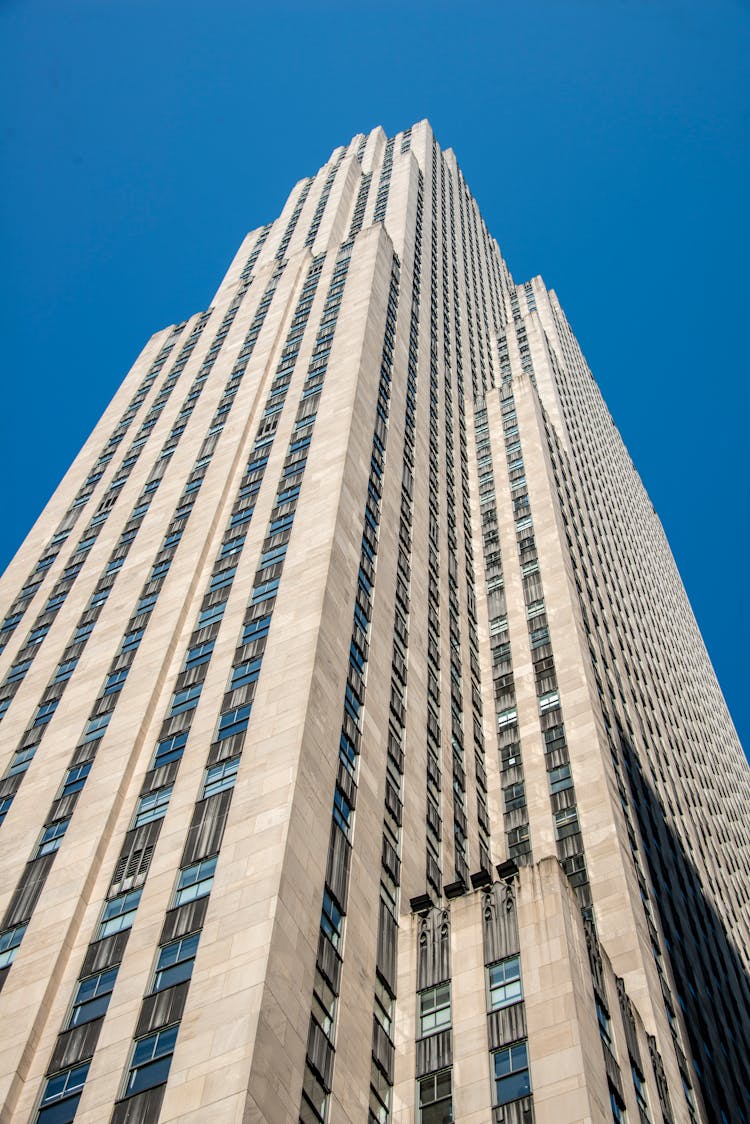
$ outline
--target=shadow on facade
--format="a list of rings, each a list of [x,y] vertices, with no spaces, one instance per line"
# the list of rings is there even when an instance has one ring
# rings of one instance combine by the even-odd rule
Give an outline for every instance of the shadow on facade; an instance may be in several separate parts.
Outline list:
[[[703,880],[692,858],[668,822],[661,800],[641,771],[635,754],[623,737],[622,751],[662,929],[676,990],[674,996],[664,977],[662,983],[668,1016],[675,1029],[679,1020],[694,1059],[688,1063],[675,1035],[675,1050],[686,1082],[700,1088],[707,1120],[714,1124],[739,1124],[750,1121],[750,982],[746,968],[724,924],[705,893]],[[659,953],[658,939],[655,944],[655,955]]]

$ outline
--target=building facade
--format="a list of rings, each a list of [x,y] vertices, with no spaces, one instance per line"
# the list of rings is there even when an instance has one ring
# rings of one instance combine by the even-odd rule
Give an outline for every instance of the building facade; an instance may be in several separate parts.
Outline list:
[[[152,337],[3,578],[0,672],[0,1026],[1,1119],[35,1124],[173,1122],[557,1124],[624,1120],[670,1124],[750,1121],[749,772],[660,525],[557,300],[540,279],[516,285],[450,151],[441,151],[424,121],[389,140],[379,128],[336,150],[316,176],[297,183],[277,221],[246,236],[209,309]]]

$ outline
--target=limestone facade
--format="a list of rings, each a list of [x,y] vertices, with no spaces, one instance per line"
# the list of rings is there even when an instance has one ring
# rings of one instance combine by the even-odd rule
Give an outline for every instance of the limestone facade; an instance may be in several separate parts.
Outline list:
[[[38,1124],[153,1122],[568,1124],[624,1120],[671,1124],[747,1120],[750,1046],[749,772],[661,527],[556,298],[540,278],[516,286],[450,150],[442,151],[425,121],[389,139],[379,128],[336,150],[316,175],[295,185],[278,219],[246,237],[207,311],[152,337],[0,582],[0,1016],[0,1119]]]

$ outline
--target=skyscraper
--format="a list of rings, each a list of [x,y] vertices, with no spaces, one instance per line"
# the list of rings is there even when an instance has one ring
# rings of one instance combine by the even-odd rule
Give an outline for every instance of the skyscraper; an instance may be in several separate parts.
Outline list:
[[[750,776],[660,525],[554,294],[538,279],[516,286],[456,164],[423,122],[389,140],[379,128],[336,150],[316,176],[296,184],[278,220],[246,237],[207,311],[152,337],[2,580],[1,664],[0,993],[3,1120],[50,1122],[261,1121],[505,1124],[624,1120],[675,1123],[749,1120],[748,815]]]

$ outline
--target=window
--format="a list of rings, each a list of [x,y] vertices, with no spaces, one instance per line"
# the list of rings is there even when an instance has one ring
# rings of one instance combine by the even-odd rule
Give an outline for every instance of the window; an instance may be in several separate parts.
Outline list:
[[[221,762],[207,769],[203,789],[202,798],[205,799],[223,791],[234,787],[240,759],[238,756]]]
[[[381,980],[379,976],[376,976],[374,999],[375,997],[374,1010],[375,1017],[389,1038],[392,1039],[393,1035],[392,1027],[394,1010],[394,1001],[388,989]]]
[[[136,910],[140,901],[142,891],[140,888],[119,895],[106,903],[98,931],[97,939],[101,939],[118,932],[123,931],[132,927]]]
[[[122,688],[127,677],[129,669],[125,668],[114,672],[108,676],[105,684],[103,693],[106,695],[119,692]]]
[[[185,670],[204,664],[210,660],[214,647],[214,640],[210,640],[190,648],[187,653],[185,663]]]
[[[224,558],[241,551],[245,540],[245,535],[241,535],[229,540],[223,544],[219,556],[220,558]]]
[[[343,914],[326,888],[324,892],[321,919],[321,929],[331,942],[334,948],[338,949],[341,942],[343,930]]]
[[[231,585],[235,576],[237,567],[233,566],[222,570],[212,576],[208,589],[211,591]]]
[[[242,643],[246,644],[266,636],[269,630],[271,618],[269,614],[255,619],[245,626],[242,637]]]
[[[497,712],[497,722],[498,730],[501,730],[507,727],[515,725],[517,722],[517,711],[516,706]]]
[[[230,683],[230,691],[240,687],[257,681],[262,663],[262,658],[261,657],[244,662],[233,668]]]
[[[576,854],[562,860],[562,866],[573,887],[585,884],[588,880],[586,868],[585,859],[582,854]]]
[[[75,996],[68,1024],[68,1029],[96,1019],[106,1012],[118,971],[118,967],[113,967],[102,971],[79,982]]]
[[[93,630],[95,622],[90,622],[78,627],[75,632],[72,639],[72,643],[78,643],[84,640],[86,640]]]
[[[6,775],[10,776],[25,772],[34,756],[36,749],[35,745],[16,751],[12,758]]]
[[[197,683],[174,693],[172,700],[170,711],[170,716],[181,713],[196,707],[202,690],[202,683]]]
[[[210,894],[218,856],[213,856],[194,864],[180,871],[175,896],[175,907],[198,899]]]
[[[354,768],[357,752],[356,748],[351,740],[343,730],[340,736],[339,757],[342,763],[348,771],[350,775],[354,776]]]
[[[81,743],[87,743],[102,738],[113,714],[110,712],[105,714],[91,718],[87,724],[83,735],[81,739]]]
[[[224,601],[209,607],[201,611],[199,615],[196,627],[199,629],[220,621],[223,617],[226,606],[226,602]]]
[[[636,1101],[641,1114],[646,1120],[650,1119],[649,1113],[646,1084],[643,1076],[638,1068],[635,1064],[631,1063],[632,1076],[635,1090]]]
[[[370,1093],[368,1121],[374,1121],[378,1124],[388,1124],[391,1099],[391,1087],[386,1076],[372,1058],[371,1062]]]
[[[253,589],[252,604],[254,605],[276,596],[280,581],[280,577],[278,577],[262,583]]]
[[[0,969],[7,967],[13,963],[16,951],[20,945],[26,930],[28,922],[7,930],[0,935]]]
[[[234,708],[220,716],[216,740],[222,740],[227,738],[246,729],[251,711],[251,707],[249,704],[244,706]]]
[[[178,1024],[147,1036],[136,1042],[124,1094],[127,1097],[166,1082],[178,1033]]]
[[[59,664],[54,678],[54,682],[61,682],[69,679],[78,661],[78,657],[61,663]]]
[[[271,565],[284,559],[287,551],[287,544],[284,544],[269,550],[262,554],[260,559],[259,568],[263,568]]]
[[[153,992],[158,992],[189,979],[192,973],[194,961],[201,933],[194,933],[166,945],[160,949],[154,976]]]
[[[41,704],[38,708],[33,721],[34,726],[44,725],[50,721],[59,703],[60,699],[53,699],[46,703]]]
[[[507,832],[507,838],[509,857],[529,852],[529,824],[523,824]]]
[[[504,789],[504,809],[506,813],[525,806],[526,802],[525,795],[525,786],[524,782],[520,781],[511,784]]]
[[[535,649],[544,645],[549,641],[549,629],[545,626],[530,631],[531,648]]]
[[[183,731],[161,741],[157,745],[156,752],[152,768],[156,769],[169,763],[180,759],[182,755],[188,736],[188,731]]]
[[[450,983],[446,982],[421,992],[419,996],[419,1036],[424,1037],[442,1030],[450,1026],[451,1018]]]
[[[301,1124],[310,1124],[312,1120],[316,1122],[325,1120],[327,1097],[328,1095],[325,1088],[308,1064],[305,1068],[303,1083],[303,1096],[300,1117]]]
[[[169,785],[151,792],[141,797],[138,803],[133,824],[134,829],[165,817],[173,786]]]
[[[681,1074],[683,1089],[690,1114],[691,1120],[696,1120],[696,1109],[695,1098],[692,1087],[688,1082],[683,1073]]]
[[[335,993],[328,982],[322,974],[320,969],[316,967],[314,990],[313,994],[312,1011],[315,1019],[327,1037],[332,1041],[332,1030],[335,1018],[337,998]]]
[[[613,1044],[610,1019],[607,1011],[600,999],[596,996],[596,1010],[600,1033],[603,1043],[612,1054],[613,1052]]]
[[[239,508],[231,518],[230,525],[232,527],[239,526],[251,520],[254,512],[254,506]]]
[[[31,659],[26,659],[12,666],[10,673],[6,676],[6,682],[10,683],[22,680],[32,663]]]
[[[619,1094],[610,1083],[608,1086],[611,1110],[613,1119],[616,1124],[626,1124],[626,1107]]]
[[[156,603],[158,595],[158,593],[154,593],[142,598],[139,602],[136,608],[136,614],[147,613],[151,611]]]
[[[556,839],[559,840],[574,834],[579,831],[578,817],[576,807],[572,806],[561,810],[554,815],[555,831]]]
[[[38,1118],[39,1124],[65,1124],[73,1120],[90,1066],[90,1061],[67,1069],[48,1079],[40,1104]]]
[[[334,801],[332,815],[334,821],[341,830],[346,839],[350,839],[352,827],[353,811],[352,807],[344,795],[340,788],[337,787],[334,794]]]
[[[419,1124],[449,1124],[453,1121],[452,1102],[452,1071],[448,1069],[421,1078],[418,1083],[419,1113]]]
[[[496,1010],[516,1003],[523,998],[520,970],[520,959],[518,955],[505,959],[489,966],[488,972],[489,1005],[491,1010]]]
[[[506,1104],[528,1095],[531,1089],[528,1062],[527,1041],[520,1041],[493,1053],[495,1089],[495,1104],[499,1106]]]
[[[12,804],[13,796],[7,796],[0,799],[0,825],[3,822]]]
[[[125,652],[133,650],[137,648],[143,635],[145,630],[142,628],[133,630],[125,634],[121,646],[120,651]]]
[[[70,817],[57,821],[44,828],[34,857],[38,857],[56,852],[59,848],[60,844],[70,822]]]
[[[573,784],[569,762],[562,765],[549,771],[548,778],[550,793],[554,794],[572,787]]]

